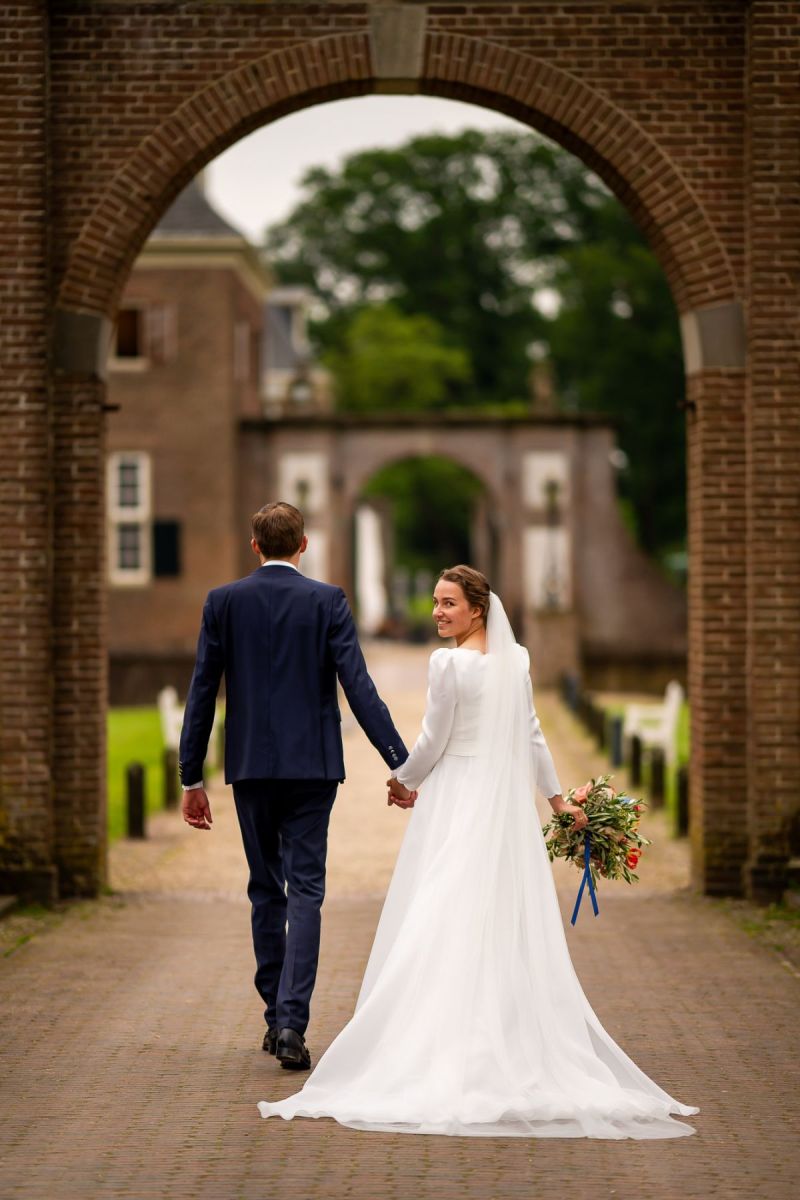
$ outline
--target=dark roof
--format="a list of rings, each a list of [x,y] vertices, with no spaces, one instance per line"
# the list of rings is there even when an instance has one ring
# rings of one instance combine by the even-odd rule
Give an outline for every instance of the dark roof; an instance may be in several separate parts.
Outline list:
[[[180,194],[155,227],[151,236],[177,236],[234,237],[246,240],[241,232],[224,220],[210,204],[196,178],[180,193]]]

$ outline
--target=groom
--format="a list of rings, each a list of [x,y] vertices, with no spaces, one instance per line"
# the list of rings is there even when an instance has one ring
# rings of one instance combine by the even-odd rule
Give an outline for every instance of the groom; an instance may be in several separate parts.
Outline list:
[[[329,817],[339,783],[345,779],[337,675],[357,721],[391,770],[406,760],[408,752],[368,674],[350,610],[342,589],[302,576],[298,563],[307,546],[302,513],[286,502],[266,504],[253,516],[251,545],[261,564],[247,577],[212,590],[205,601],[194,672],[186,704],[179,750],[184,820],[197,829],[210,829],[212,819],[202,775],[221,674],[226,680],[225,781],[231,783],[250,874],[248,892],[252,907],[252,931],[256,962],[255,985],[265,1003],[266,1032],[262,1046],[288,1069],[309,1069],[310,1055],[304,1039],[317,969]],[[393,781],[397,804],[408,807],[415,797]]]

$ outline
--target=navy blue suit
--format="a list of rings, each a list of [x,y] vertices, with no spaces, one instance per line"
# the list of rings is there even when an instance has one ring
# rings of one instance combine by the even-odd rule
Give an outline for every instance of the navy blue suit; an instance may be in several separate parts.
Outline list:
[[[221,677],[226,680],[225,781],[232,784],[248,864],[257,989],[264,1000],[267,1026],[305,1032],[318,961],[321,907],[324,895],[328,821],[338,785],[345,777],[337,676],[354,716],[391,770],[406,760],[408,752],[366,669],[352,615],[342,589],[307,578],[286,564],[267,564],[239,581],[211,590],[204,605],[196,662],[186,704],[180,744],[180,774],[184,784],[200,781]]]

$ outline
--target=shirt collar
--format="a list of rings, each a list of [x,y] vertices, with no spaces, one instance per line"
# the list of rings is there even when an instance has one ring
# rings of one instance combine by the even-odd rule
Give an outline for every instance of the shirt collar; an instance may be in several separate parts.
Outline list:
[[[288,567],[293,570],[298,571],[298,569],[294,564],[284,560],[269,560],[266,562],[261,564],[261,567],[280,566]]]

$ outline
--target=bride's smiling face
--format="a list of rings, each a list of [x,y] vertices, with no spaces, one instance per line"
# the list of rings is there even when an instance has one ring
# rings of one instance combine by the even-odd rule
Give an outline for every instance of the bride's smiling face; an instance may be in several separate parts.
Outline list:
[[[475,627],[476,618],[480,618],[481,609],[470,605],[460,585],[453,581],[439,580],[434,590],[433,617],[440,637],[462,637]]]

